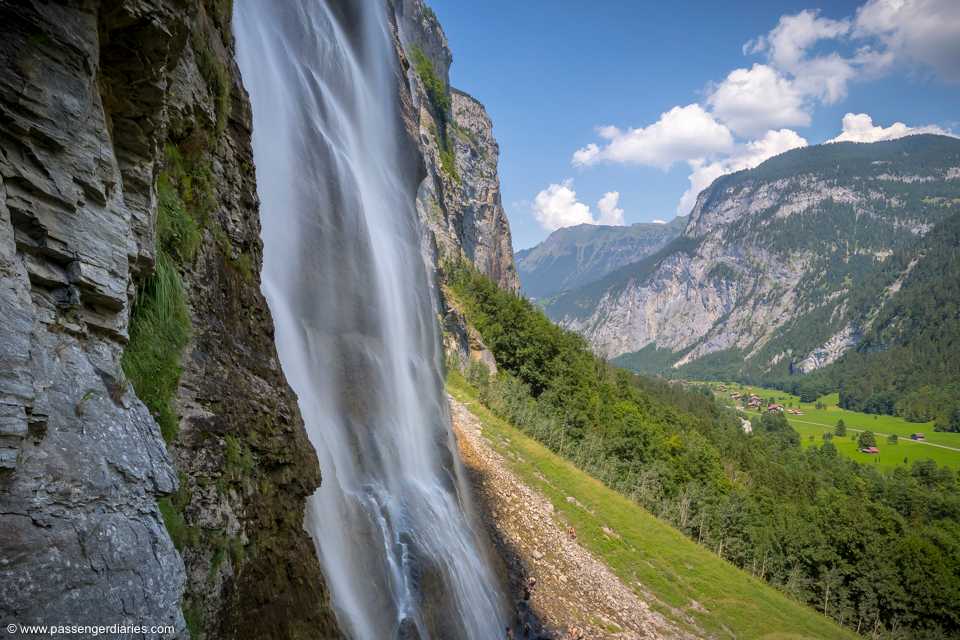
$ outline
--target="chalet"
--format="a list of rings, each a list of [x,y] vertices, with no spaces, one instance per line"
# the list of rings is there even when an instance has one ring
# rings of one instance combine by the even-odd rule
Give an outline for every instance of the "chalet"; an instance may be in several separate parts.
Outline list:
[[[910,435],[911,440],[920,441],[924,441],[925,437],[924,433],[917,432]]]
[[[879,454],[880,450],[876,447],[866,447],[860,449],[860,452],[868,454]]]
[[[785,408],[781,405],[776,403],[772,403],[767,406],[767,412],[783,412]]]
[[[742,397],[740,393],[736,392],[732,392],[730,395],[730,397],[734,399],[738,399]]]

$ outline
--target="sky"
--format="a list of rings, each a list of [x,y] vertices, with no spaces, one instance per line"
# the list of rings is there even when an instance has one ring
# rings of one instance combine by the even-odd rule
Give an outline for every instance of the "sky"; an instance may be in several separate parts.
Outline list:
[[[552,0],[428,0],[442,24],[453,52],[450,83],[486,104],[499,145],[502,194],[517,249],[533,246],[559,227],[582,223],[619,224],[666,221],[690,211],[698,192],[720,175],[759,164],[768,157],[795,147],[838,139],[868,142],[919,132],[960,133],[960,0],[763,1],[747,2],[671,2]]]

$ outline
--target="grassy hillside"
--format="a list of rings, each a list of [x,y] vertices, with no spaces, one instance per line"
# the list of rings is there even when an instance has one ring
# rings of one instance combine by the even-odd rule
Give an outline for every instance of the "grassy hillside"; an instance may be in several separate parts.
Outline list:
[[[787,420],[800,435],[802,446],[821,446],[824,433],[833,433],[838,420],[843,420],[848,430],[848,437],[833,437],[832,442],[840,453],[859,462],[886,468],[909,466],[918,461],[928,460],[960,470],[960,433],[934,432],[932,422],[922,423],[909,422],[897,416],[869,414],[844,409],[838,406],[838,393],[822,396],[814,402],[802,402],[800,397],[783,391],[733,383],[708,383],[724,404],[733,405],[728,393],[735,391],[749,394],[753,392],[765,400],[771,400],[802,411],[803,416],[787,415]],[[867,430],[877,433],[877,445],[880,450],[880,455],[862,454],[856,444],[859,433]],[[911,441],[909,435],[921,431],[926,437],[924,442]],[[889,443],[886,437],[892,434],[899,436],[896,444]],[[745,411],[751,420],[760,416],[757,411]],[[719,392],[718,386],[726,386],[727,392]]]
[[[469,403],[470,409],[482,422],[485,436],[524,481],[544,494],[576,529],[578,541],[604,562],[627,584],[631,586],[657,610],[681,626],[686,626],[687,616],[714,637],[783,640],[857,638],[856,634],[837,625],[828,618],[785,595],[691,540],[624,496],[610,489],[496,416],[482,405],[476,392],[458,372],[451,372],[447,382],[448,392],[462,402]],[[603,532],[603,526],[612,529],[620,538],[610,537]]]

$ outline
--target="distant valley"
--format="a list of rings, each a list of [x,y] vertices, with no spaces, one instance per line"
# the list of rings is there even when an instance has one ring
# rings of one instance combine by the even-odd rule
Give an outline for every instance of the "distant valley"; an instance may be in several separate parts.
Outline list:
[[[689,219],[669,225],[679,233],[628,263],[616,263],[624,254],[607,229],[582,227],[556,232],[542,244],[517,256],[523,290],[533,297],[550,294],[539,302],[553,320],[584,335],[597,353],[635,371],[711,379],[736,379],[773,385],[811,398],[839,390],[841,406],[876,413],[899,413],[918,420],[936,420],[944,429],[957,421],[957,395],[945,380],[960,380],[957,368],[960,330],[956,307],[960,246],[960,140],[943,136],[923,135],[872,144],[839,143],[794,150],[771,159],[756,168],[721,177],[701,193]],[[572,269],[574,246],[607,270]],[[576,280],[561,292],[552,292],[543,283],[559,285]]]

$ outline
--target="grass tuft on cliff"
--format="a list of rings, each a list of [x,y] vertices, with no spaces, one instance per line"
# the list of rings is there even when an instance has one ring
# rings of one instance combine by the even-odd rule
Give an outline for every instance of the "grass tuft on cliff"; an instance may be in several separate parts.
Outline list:
[[[172,404],[182,369],[181,364],[182,352],[190,338],[191,326],[183,287],[172,258],[161,250],[158,254],[155,272],[144,285],[135,303],[130,324],[130,340],[123,354],[122,363],[124,372],[133,385],[138,397],[143,401],[157,420],[164,438],[168,443],[175,437],[178,429],[178,418]]]

